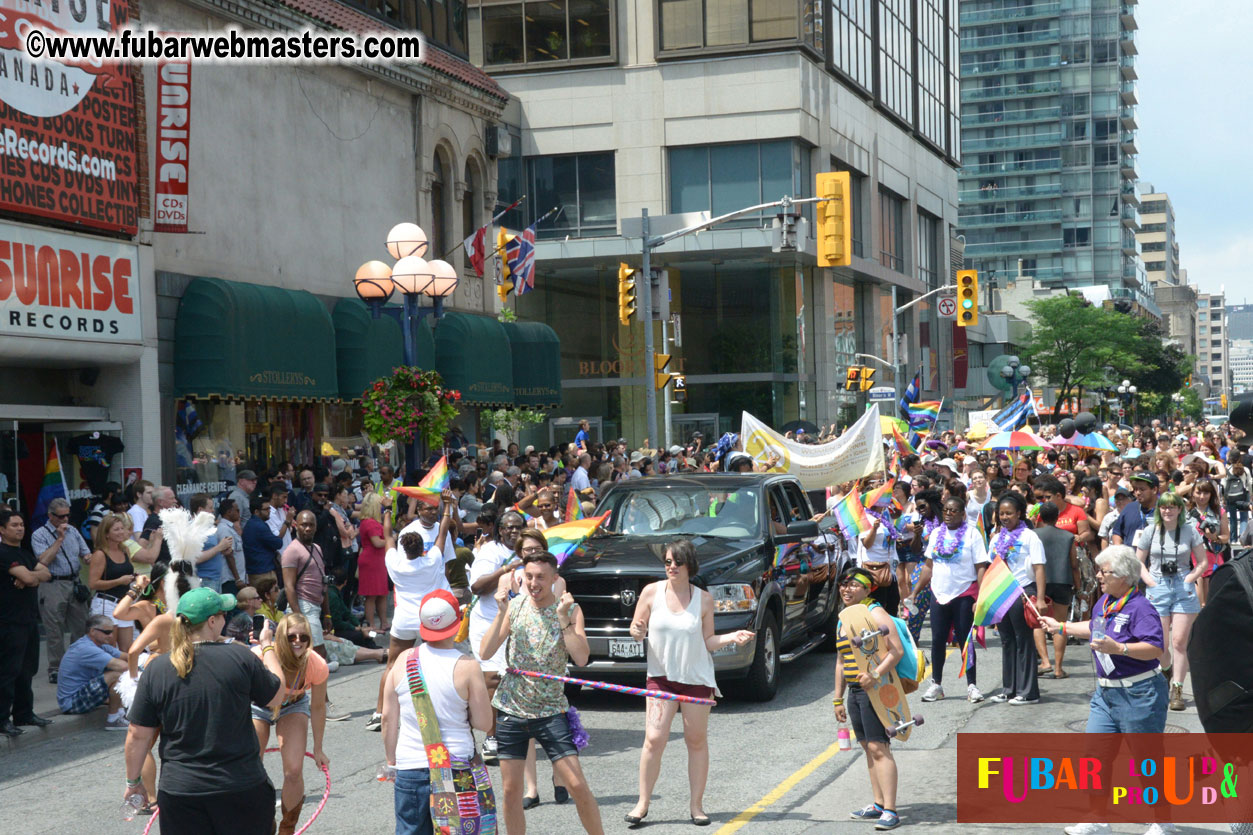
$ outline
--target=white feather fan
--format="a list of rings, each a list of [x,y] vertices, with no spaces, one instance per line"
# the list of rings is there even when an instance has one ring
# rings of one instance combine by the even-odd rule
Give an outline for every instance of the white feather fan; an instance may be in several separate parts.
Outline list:
[[[159,515],[162,521],[163,537],[171,557],[169,570],[164,579],[165,601],[169,611],[176,610],[180,595],[177,588],[178,575],[186,576],[193,588],[201,585],[195,575],[195,568],[199,555],[203,552],[205,543],[216,527],[214,516],[206,512],[200,512],[194,517],[185,509],[176,507],[160,510]]]

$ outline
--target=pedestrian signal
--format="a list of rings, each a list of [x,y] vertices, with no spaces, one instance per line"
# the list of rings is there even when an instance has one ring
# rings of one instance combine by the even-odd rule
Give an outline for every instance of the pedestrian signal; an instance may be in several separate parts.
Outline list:
[[[847,368],[845,388],[846,391],[856,391],[860,390],[862,366],[850,366]]]

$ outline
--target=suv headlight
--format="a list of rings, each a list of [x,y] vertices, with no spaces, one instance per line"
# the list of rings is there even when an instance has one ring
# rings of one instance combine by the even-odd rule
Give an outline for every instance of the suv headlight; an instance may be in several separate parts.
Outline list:
[[[714,600],[715,613],[747,613],[756,611],[758,601],[752,586],[748,584],[720,584],[710,586],[709,590]]]

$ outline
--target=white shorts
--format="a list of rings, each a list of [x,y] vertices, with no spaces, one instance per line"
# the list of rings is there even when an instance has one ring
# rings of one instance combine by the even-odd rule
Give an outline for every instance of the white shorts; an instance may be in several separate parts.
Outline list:
[[[90,609],[90,614],[95,615],[104,615],[110,617],[116,627],[123,628],[134,628],[134,622],[129,620],[120,620],[112,617],[112,614],[117,604],[114,600],[103,597],[98,594],[92,598]]]
[[[485,659],[481,657],[480,648],[482,638],[492,623],[481,618],[474,617],[472,612],[468,631],[471,649],[482,670],[503,673],[506,667],[505,644],[503,643],[492,657]]]
[[[418,641],[420,637],[419,629],[405,629],[397,626],[393,623],[389,631],[389,635],[397,640],[404,641]]]
[[[323,646],[325,642],[323,633],[321,605],[302,599],[298,601],[300,613],[305,617],[309,624],[311,639],[311,643],[313,647]]]

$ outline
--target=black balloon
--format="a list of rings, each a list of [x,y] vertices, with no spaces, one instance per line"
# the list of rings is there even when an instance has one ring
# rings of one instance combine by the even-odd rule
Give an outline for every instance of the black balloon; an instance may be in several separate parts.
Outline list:
[[[1253,397],[1246,397],[1234,405],[1229,417],[1231,425],[1249,435],[1253,435]],[[1246,438],[1241,442],[1247,442]]]
[[[1084,411],[1077,414],[1074,421],[1075,429],[1080,433],[1087,434],[1096,430],[1097,426],[1097,419],[1092,413]]]
[[[1071,438],[1076,432],[1075,420],[1069,418],[1065,418],[1059,424],[1059,431],[1062,438]]]

